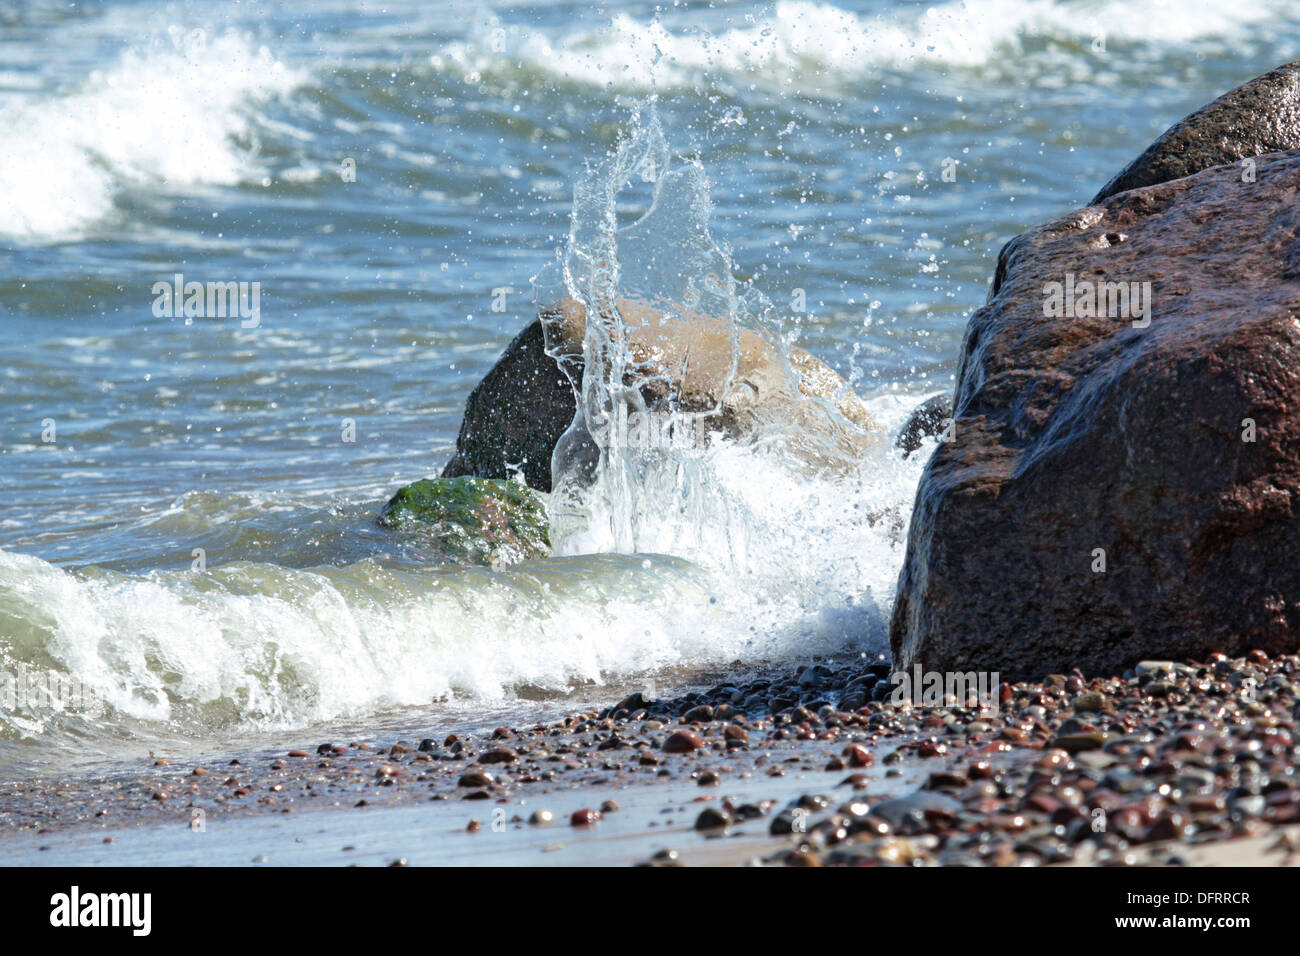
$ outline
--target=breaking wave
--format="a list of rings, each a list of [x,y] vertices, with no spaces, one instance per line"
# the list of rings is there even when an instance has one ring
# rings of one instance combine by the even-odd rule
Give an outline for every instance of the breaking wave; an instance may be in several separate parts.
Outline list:
[[[1193,17],[1178,0],[962,0],[918,5],[907,15],[890,9],[890,18],[860,14],[813,0],[780,0],[763,13],[724,19],[712,30],[618,13],[599,30],[541,32],[511,24],[492,14],[481,15],[470,38],[448,44],[431,58],[435,68],[472,78],[523,69],[576,83],[638,91],[693,86],[707,76],[739,78],[763,87],[809,93],[838,87],[880,70],[922,61],[975,68],[1031,47],[1047,47],[1049,57],[1090,55],[1109,46],[1166,46],[1216,38],[1232,41],[1247,39],[1255,28],[1295,13],[1287,0],[1243,4],[1226,1],[1198,3]]]
[[[128,50],[112,68],[93,73],[78,88],[55,95],[35,93],[0,102],[0,235],[26,241],[61,241],[79,238],[97,225],[115,218],[115,202],[123,189],[134,186],[157,190],[229,185],[260,179],[265,173],[258,160],[257,129],[251,108],[258,103],[286,93],[303,83],[303,73],[287,67],[245,36],[231,33],[210,37],[201,30],[183,32],[174,28],[166,36]]]

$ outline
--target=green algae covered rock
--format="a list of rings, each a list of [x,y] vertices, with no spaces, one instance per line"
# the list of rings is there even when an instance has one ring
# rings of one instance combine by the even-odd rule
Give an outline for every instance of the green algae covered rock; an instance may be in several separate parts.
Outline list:
[[[380,526],[399,531],[406,541],[434,550],[447,561],[499,567],[550,555],[547,512],[542,496],[520,483],[511,480],[468,477],[422,479],[400,489],[386,505],[377,521]]]

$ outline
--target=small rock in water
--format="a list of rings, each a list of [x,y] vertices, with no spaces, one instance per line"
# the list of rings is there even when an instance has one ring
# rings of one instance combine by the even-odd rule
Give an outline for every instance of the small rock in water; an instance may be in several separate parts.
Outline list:
[[[1089,733],[1066,734],[1057,736],[1053,742],[1052,746],[1066,751],[1071,754],[1089,750],[1101,749],[1112,738],[1111,734],[1101,731],[1097,731]]]
[[[749,740],[749,735],[746,730],[733,724],[728,724],[723,730],[724,738],[729,741],[737,741],[742,744],[748,744]]]
[[[874,763],[874,757],[866,748],[859,744],[851,744],[845,750],[843,755],[846,759],[849,767],[856,768],[868,767]]]
[[[695,830],[707,830],[727,827],[733,821],[730,816],[718,808],[708,807],[700,813],[694,825]]]
[[[693,731],[683,730],[674,733],[668,737],[663,746],[664,751],[670,753],[683,753],[693,751],[703,747],[703,739]]]
[[[1106,697],[1102,693],[1095,691],[1088,691],[1077,696],[1074,703],[1074,710],[1079,713],[1097,713],[1106,710],[1108,702]]]

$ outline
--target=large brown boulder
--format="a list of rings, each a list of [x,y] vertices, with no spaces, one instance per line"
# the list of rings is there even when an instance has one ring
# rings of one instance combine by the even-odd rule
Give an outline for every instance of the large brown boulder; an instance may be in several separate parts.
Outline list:
[[[773,346],[757,333],[741,329],[733,341],[730,327],[717,320],[668,318],[652,308],[624,300],[618,306],[628,336],[629,378],[637,383],[649,408],[669,402],[681,412],[713,412],[709,428],[740,439],[764,422],[787,424],[796,443],[812,433],[816,424],[799,420],[814,411],[798,398],[827,398],[852,426],[833,430],[830,439],[843,456],[863,453],[874,428],[864,403],[830,367],[800,348],[789,349],[787,365]],[[457,451],[442,473],[445,478],[467,475],[501,479],[520,469],[530,487],[551,491],[551,452],[575,416],[574,393],[565,373],[578,385],[582,382],[586,315],[580,304],[567,299],[550,306],[514,340],[470,396],[457,442]]]
[[[1243,182],[1238,168],[1226,166],[1124,194],[1023,233],[1003,248],[989,299],[970,319],[960,359],[951,442],[940,443],[919,485],[890,634],[896,667],[942,671],[997,670],[1006,678],[1082,669],[1087,674],[1113,674],[1143,658],[1202,659],[1213,651],[1295,652],[1300,639],[1300,152],[1261,157],[1255,183]],[[1119,315],[1118,286],[1107,287],[1096,315],[1083,282],[1149,283],[1149,324]],[[1047,315],[1062,298],[1058,284],[1074,286],[1073,318]]]
[[[1091,201],[1095,205],[1122,191],[1158,184],[1191,175],[1212,167],[1236,163],[1246,158],[1300,148],[1300,60],[1280,67],[1234,89],[1176,123],[1111,180]],[[1238,174],[1249,175],[1247,169]]]

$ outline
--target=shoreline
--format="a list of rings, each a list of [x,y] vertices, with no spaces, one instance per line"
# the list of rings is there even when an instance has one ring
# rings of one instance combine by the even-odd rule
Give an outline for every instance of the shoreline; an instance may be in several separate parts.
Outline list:
[[[1222,861],[1250,865],[1290,865],[1300,811],[1300,782],[1293,777],[1296,656],[1253,655],[1199,665],[1144,662],[1127,678],[1083,680],[1078,674],[1002,686],[996,714],[953,705],[914,708],[876,699],[851,710],[839,708],[873,682],[863,665],[807,667],[739,686],[725,684],[668,701],[647,701],[637,693],[602,711],[572,714],[560,721],[436,739],[304,742],[303,732],[285,749],[231,752],[203,763],[158,761],[113,777],[59,775],[0,786],[0,865],[295,864],[731,865],[758,862],[792,865],[1156,865]],[[799,698],[773,714],[744,713],[729,701],[751,699],[757,686],[778,704],[797,688]],[[550,822],[530,823],[534,811],[550,811]]]

